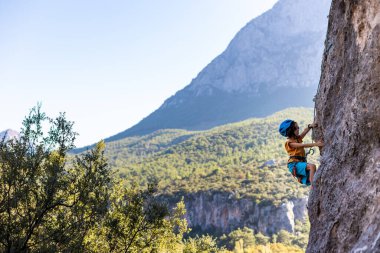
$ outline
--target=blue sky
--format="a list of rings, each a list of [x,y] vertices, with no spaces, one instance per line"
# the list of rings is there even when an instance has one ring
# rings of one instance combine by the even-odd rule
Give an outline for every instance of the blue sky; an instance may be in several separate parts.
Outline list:
[[[113,0],[109,1],[87,0],[68,0],[62,1],[40,0],[0,0],[0,112],[1,116],[0,131],[10,128],[20,130],[22,120],[30,108],[42,101],[43,109],[50,116],[57,116],[59,112],[66,112],[67,118],[75,123],[74,129],[80,134],[76,142],[78,147],[93,143],[122,131],[137,123],[160,106],[164,100],[190,83],[202,69],[226,48],[233,37],[247,22],[272,7],[277,0],[133,0]]]

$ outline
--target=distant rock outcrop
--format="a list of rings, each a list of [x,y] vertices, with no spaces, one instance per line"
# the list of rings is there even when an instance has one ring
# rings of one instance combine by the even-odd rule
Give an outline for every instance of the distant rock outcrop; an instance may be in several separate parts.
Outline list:
[[[0,141],[4,140],[7,141],[11,139],[18,139],[20,134],[16,131],[11,129],[7,129],[7,130],[0,132]]]
[[[201,232],[207,232],[215,234],[228,233],[239,228],[248,227],[252,229],[257,233],[260,232],[266,235],[271,235],[277,233],[281,230],[286,230],[293,233],[296,220],[305,221],[307,212],[306,207],[307,199],[294,199],[283,202],[279,207],[271,203],[264,203],[256,204],[251,198],[242,198],[238,199],[234,194],[226,192],[218,192],[206,191],[184,195],[184,199],[187,211],[186,217],[190,227]]]
[[[311,225],[310,237],[307,252],[380,252],[380,0],[333,0],[331,9],[320,84],[316,100],[316,117],[321,127],[315,131],[315,139],[322,138],[325,143],[320,167],[315,176],[315,186],[309,197],[309,214]]]
[[[264,163],[260,166],[260,168],[267,167],[276,166],[277,162],[276,164],[276,160],[272,159],[270,160],[269,160]]]
[[[272,9],[248,23],[234,38],[225,51],[204,68],[190,84],[165,101],[161,107],[133,127],[105,140],[108,141],[118,140],[128,136],[148,134],[159,129],[174,128],[192,130],[203,130],[219,125],[243,120],[252,117],[263,117],[288,107],[307,106],[313,106],[312,100],[316,92],[320,73],[320,67],[323,51],[323,42],[325,37],[327,25],[327,15],[331,0],[280,0]],[[297,93],[297,99],[294,98]]]

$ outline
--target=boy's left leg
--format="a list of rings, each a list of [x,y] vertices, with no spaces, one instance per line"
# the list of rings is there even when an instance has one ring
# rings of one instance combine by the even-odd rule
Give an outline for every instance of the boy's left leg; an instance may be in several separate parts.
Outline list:
[[[309,164],[308,162],[306,169],[310,171],[310,175],[309,176],[310,183],[314,182],[313,181],[314,176],[316,169],[316,165],[314,164]]]

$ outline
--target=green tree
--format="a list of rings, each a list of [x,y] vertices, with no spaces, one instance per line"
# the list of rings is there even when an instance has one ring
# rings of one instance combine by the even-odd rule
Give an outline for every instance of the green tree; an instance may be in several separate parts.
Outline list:
[[[233,250],[237,244],[241,245],[242,248],[247,248],[255,245],[256,244],[256,240],[254,235],[254,231],[249,228],[245,227],[242,229],[238,229],[233,231],[226,236],[222,237],[222,243],[226,245],[228,249]]]
[[[183,253],[215,253],[220,251],[221,249],[217,245],[217,244],[216,240],[212,237],[208,235],[203,235],[200,237],[196,236],[195,238],[190,238],[184,242],[184,246]]]
[[[270,238],[264,235],[260,232],[255,235],[256,243],[259,245],[266,245],[269,241]]]
[[[141,190],[136,187],[130,188],[126,188],[122,184],[118,184],[114,189],[110,199],[110,204],[108,212],[101,224],[93,229],[86,239],[86,247],[89,252],[156,252],[165,251],[174,252],[181,247],[183,233],[187,232],[187,222],[183,217],[185,213],[185,207],[183,201],[179,202],[171,214],[170,214],[166,205],[159,202],[155,196],[156,189],[155,188],[156,184],[150,184],[146,190]]]
[[[127,187],[121,182],[116,185],[104,156],[105,144],[102,140],[93,149],[75,157],[68,157],[67,152],[74,147],[75,133],[72,129],[73,123],[66,120],[64,113],[53,119],[47,117],[37,105],[24,120],[20,140],[0,141],[0,252],[176,252],[183,247],[183,233],[187,231],[187,223],[183,216],[186,210],[182,200],[170,214],[167,206],[158,200],[156,194],[157,182],[152,182],[145,191],[135,187]]]
[[[277,242],[280,243],[288,245],[291,245],[292,240],[294,236],[292,234],[285,230],[280,230],[277,235]]]
[[[69,250],[74,251],[81,251],[84,237],[88,231],[107,211],[108,191],[111,181],[109,170],[103,156],[104,143],[99,143],[94,150],[79,157],[68,165],[67,151],[74,147],[74,142],[76,134],[72,129],[73,123],[66,120],[65,115],[61,113],[57,118],[51,119],[41,112],[41,104],[32,109],[23,122],[20,139],[0,142],[0,252],[59,251]],[[47,134],[43,131],[47,127]]]
[[[307,217],[304,221],[297,220],[295,223],[295,235],[292,241],[292,244],[295,245],[299,246],[301,248],[306,249],[308,243],[310,227],[310,224]]]

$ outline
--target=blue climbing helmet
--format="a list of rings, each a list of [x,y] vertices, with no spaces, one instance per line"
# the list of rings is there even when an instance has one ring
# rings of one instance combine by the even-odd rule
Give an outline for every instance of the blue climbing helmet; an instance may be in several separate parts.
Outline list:
[[[280,124],[279,131],[282,136],[287,137],[287,131],[291,125],[294,121],[289,119],[288,119],[284,121]]]

